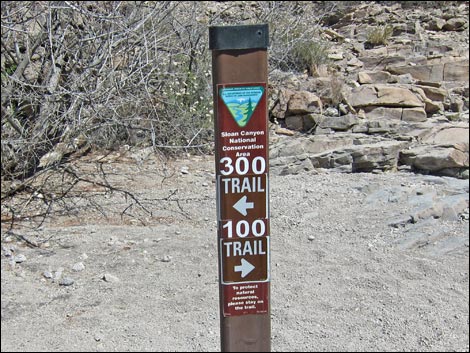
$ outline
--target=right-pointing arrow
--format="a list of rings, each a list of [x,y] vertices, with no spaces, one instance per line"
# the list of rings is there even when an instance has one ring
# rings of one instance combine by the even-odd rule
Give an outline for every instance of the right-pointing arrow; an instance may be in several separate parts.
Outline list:
[[[241,272],[241,277],[243,278],[249,274],[255,267],[250,263],[244,259],[242,257],[241,261],[241,265],[235,266],[234,270],[236,271],[234,272]]]
[[[244,216],[248,215],[247,214],[247,209],[253,209],[254,207],[254,203],[252,202],[247,202],[247,197],[245,194],[240,200],[236,202],[233,206],[236,210]]]

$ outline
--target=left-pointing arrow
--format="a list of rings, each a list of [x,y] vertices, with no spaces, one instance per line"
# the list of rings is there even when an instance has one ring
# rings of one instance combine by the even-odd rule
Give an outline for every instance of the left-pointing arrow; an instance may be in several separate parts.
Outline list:
[[[243,196],[240,200],[236,202],[233,206],[236,210],[244,216],[248,215],[247,214],[247,209],[253,209],[254,207],[254,203],[252,202],[247,202],[247,196]]]
[[[241,261],[241,265],[235,266],[234,269],[235,272],[241,272],[241,277],[243,278],[249,274],[255,267],[250,263],[244,259],[242,257]]]

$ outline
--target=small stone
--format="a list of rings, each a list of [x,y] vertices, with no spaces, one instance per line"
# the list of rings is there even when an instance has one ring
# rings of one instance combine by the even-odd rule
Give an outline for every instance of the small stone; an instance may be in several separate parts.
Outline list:
[[[172,259],[173,258],[169,255],[165,255],[161,260],[163,262],[170,262]]]
[[[119,278],[111,274],[107,273],[102,276],[102,279],[106,282],[114,283],[119,282]]]
[[[339,115],[339,110],[333,107],[329,107],[327,108],[326,108],[323,114],[324,115],[332,117],[338,117]]]
[[[76,272],[79,272],[84,270],[85,268],[84,264],[81,262],[79,262],[77,263],[72,266],[72,270]]]
[[[61,267],[56,270],[54,274],[53,279],[54,282],[58,282],[60,279],[62,275],[64,269]]]
[[[315,240],[315,236],[311,235],[309,237],[308,235],[308,240],[311,241]]]
[[[69,286],[73,285],[75,281],[71,278],[69,277],[65,277],[63,278],[59,281],[59,285],[65,286]]]
[[[4,244],[5,243],[10,243],[14,241],[16,239],[13,236],[9,235],[7,236],[3,239]]]
[[[48,279],[52,279],[53,277],[52,273],[49,271],[44,271],[43,274],[44,277]]]
[[[26,261],[26,256],[22,254],[18,254],[20,255],[16,255],[14,258],[14,261],[17,263],[21,263],[25,261]]]
[[[334,53],[328,54],[328,58],[332,59],[333,60],[342,60],[344,58],[343,53],[339,52],[340,53]]]
[[[10,249],[4,246],[2,246],[3,255],[6,257],[11,257],[12,255],[12,253]]]
[[[279,135],[293,136],[295,133],[294,131],[284,128],[280,128],[276,129],[275,133]]]

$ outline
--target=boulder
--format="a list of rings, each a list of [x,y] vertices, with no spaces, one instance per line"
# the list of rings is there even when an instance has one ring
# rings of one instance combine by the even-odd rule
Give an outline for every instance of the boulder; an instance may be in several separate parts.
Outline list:
[[[347,115],[335,117],[326,117],[319,123],[319,127],[323,129],[331,129],[335,131],[345,131],[351,129],[355,125],[359,123],[360,119],[356,116],[352,114],[347,114]]]
[[[423,101],[416,96],[413,92],[406,88],[393,85],[364,85],[352,89],[347,99],[349,104],[354,108],[358,108],[374,106],[395,107],[405,107],[409,108],[416,107],[424,107]]]
[[[319,97],[313,93],[308,91],[295,91],[290,97],[287,106],[286,116],[291,115],[298,115],[312,113],[312,112],[321,113],[322,111],[322,103]]]
[[[355,145],[346,146],[342,148],[315,154],[311,154],[309,158],[315,168],[333,168],[343,172],[361,172],[384,171],[396,170],[399,158],[399,151],[407,146],[407,142],[387,141],[381,140],[367,144]]]
[[[423,145],[401,151],[400,156],[400,164],[404,164],[409,166],[418,171],[434,172],[438,172],[445,169],[460,169],[469,167],[469,161],[468,152],[463,151],[451,146]]]
[[[398,165],[399,153],[408,143],[407,142],[393,141],[385,141],[377,144],[358,146],[351,154],[353,159],[352,168],[352,172],[370,172],[378,170],[385,171],[396,170]]]
[[[464,18],[460,18],[456,17],[457,18],[452,18],[448,19],[442,27],[442,30],[447,31],[461,31],[465,30],[468,26],[467,25],[468,20]]]
[[[383,71],[362,71],[358,73],[358,82],[361,84],[370,84],[383,83],[387,83],[389,82],[391,78],[391,74],[389,72]]]
[[[324,118],[321,114],[315,114],[311,113],[313,114],[287,116],[285,119],[285,124],[286,128],[291,130],[298,131],[308,132],[318,125]]]
[[[376,85],[377,93],[377,101],[374,105],[386,106],[411,107],[424,107],[423,102],[414,94],[409,90],[405,88],[395,86],[381,85]]]
[[[390,65],[386,67],[386,70],[392,74],[399,75],[410,73],[415,79],[425,81],[429,81],[438,82],[443,81],[444,77],[443,73],[444,69],[444,64],[426,64],[422,65],[413,65],[415,66],[408,65],[392,66]]]
[[[440,63],[419,65],[406,65],[394,66],[390,65],[386,67],[386,71],[398,75],[409,73],[417,80],[436,82],[447,81],[459,81],[469,82],[469,60],[467,59],[444,63]]]
[[[432,101],[443,102],[448,98],[448,94],[447,90],[442,88],[423,85],[417,85],[414,87],[421,89],[426,97]]]
[[[366,116],[367,118],[371,120],[378,119],[386,119],[401,120],[402,116],[402,113],[403,109],[398,107],[399,108],[391,107],[378,107],[372,106],[370,107],[365,107],[364,112],[365,110]]]
[[[402,119],[403,121],[412,122],[421,122],[426,121],[427,117],[427,114],[424,108],[420,107],[416,107],[412,108],[403,108],[402,113]]]
[[[270,115],[276,119],[284,119],[286,113],[289,100],[292,95],[293,95],[294,91],[289,89],[282,88],[277,91],[273,92],[273,99],[274,101],[273,106],[270,110]]]
[[[467,60],[463,60],[455,62],[450,62],[445,64],[443,70],[443,81],[460,81],[469,82],[469,59],[465,59]]]
[[[458,148],[464,151],[469,152],[469,129],[468,125],[465,126],[464,124],[456,125],[447,124],[434,129],[423,139],[422,138],[422,142],[428,144],[432,144],[446,146],[459,146]]]

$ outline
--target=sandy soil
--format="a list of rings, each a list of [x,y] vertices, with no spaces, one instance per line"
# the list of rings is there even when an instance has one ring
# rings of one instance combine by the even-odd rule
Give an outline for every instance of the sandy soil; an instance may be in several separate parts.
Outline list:
[[[103,165],[110,181],[126,188],[139,198],[140,204],[118,192],[110,193],[89,189],[89,203],[75,202],[72,215],[53,217],[37,230],[25,228],[14,229],[16,236],[2,232],[1,285],[1,351],[220,351],[218,292],[216,211],[213,158],[189,157],[163,166],[158,158],[150,158],[142,165],[115,160]],[[469,254],[468,207],[466,217],[426,217],[410,222],[410,218],[428,202],[452,194],[468,194],[468,180],[456,185],[452,179],[401,173],[379,174],[343,174],[323,172],[270,177],[271,235],[271,279],[272,351],[469,351]],[[78,168],[92,172],[94,165],[83,160]],[[31,247],[17,236],[41,243],[39,247]]]

